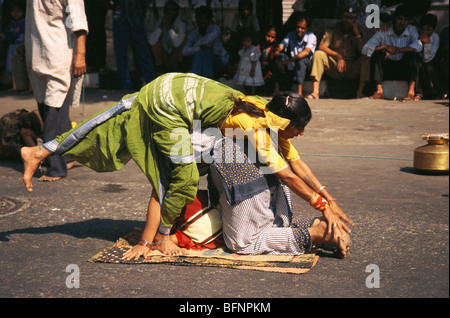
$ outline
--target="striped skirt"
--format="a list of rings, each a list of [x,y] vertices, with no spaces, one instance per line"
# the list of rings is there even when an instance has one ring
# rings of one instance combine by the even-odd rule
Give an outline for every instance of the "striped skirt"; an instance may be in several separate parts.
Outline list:
[[[221,163],[214,162],[211,166],[211,177],[215,187],[219,193],[219,202],[222,212],[224,240],[228,248],[237,253],[254,255],[261,254],[300,255],[311,248],[311,239],[308,228],[312,226],[314,219],[293,219],[293,215],[289,189],[279,182],[274,182],[270,180],[272,176],[265,176],[259,172],[258,165],[253,163],[247,162],[234,163],[229,161],[217,160]],[[236,154],[241,151],[235,143],[223,142],[220,150],[215,152],[216,159],[219,152],[228,157],[231,153]],[[268,179],[265,183],[261,182],[261,178]],[[241,152],[239,155],[246,157]],[[251,188],[246,190],[246,186]]]

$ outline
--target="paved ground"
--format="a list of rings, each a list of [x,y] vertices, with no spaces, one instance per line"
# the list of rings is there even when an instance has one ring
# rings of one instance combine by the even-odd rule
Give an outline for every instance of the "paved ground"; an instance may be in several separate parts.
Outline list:
[[[341,260],[323,256],[311,271],[303,275],[280,274],[217,268],[199,268],[162,265],[146,265],[136,266],[87,263],[88,259],[136,226],[142,226],[151,187],[133,162],[119,172],[99,174],[80,166],[71,170],[68,177],[56,183],[35,183],[35,191],[29,195],[21,183],[22,165],[0,161],[0,197],[12,199],[18,204],[14,211],[0,215],[0,297],[73,297],[94,298],[98,297],[203,298],[307,298],[311,297],[364,298],[449,298],[449,175],[419,175],[413,168],[413,150],[425,143],[421,139],[421,133],[449,132],[449,114],[448,101],[423,101],[415,103],[401,103],[397,101],[348,100],[324,100],[311,101],[313,118],[304,136],[294,141],[306,161],[332,194],[339,199],[341,206],[355,222],[352,234],[353,246],[348,258]],[[86,92],[85,106],[72,110],[72,120],[79,121],[118,100],[124,93],[91,89]],[[20,107],[35,108],[31,94],[0,92],[0,115]],[[77,265],[80,271],[80,288],[66,288],[66,279],[70,273],[65,268],[71,264]],[[302,215],[318,215],[306,204],[295,198],[294,204]],[[379,288],[368,288],[366,281],[373,282],[369,276],[377,273],[372,268],[379,269]]]

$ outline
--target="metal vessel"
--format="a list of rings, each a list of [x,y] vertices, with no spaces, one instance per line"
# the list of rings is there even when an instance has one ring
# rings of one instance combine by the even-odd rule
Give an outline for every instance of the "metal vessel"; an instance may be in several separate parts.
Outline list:
[[[414,168],[422,172],[445,173],[449,173],[449,133],[445,134],[428,134],[422,135],[422,139],[427,141],[429,144],[416,148],[414,151]]]

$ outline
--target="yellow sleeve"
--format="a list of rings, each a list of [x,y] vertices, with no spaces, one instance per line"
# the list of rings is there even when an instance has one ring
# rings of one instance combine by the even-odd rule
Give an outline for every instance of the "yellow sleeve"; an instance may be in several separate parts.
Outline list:
[[[277,135],[273,133],[271,134],[265,123],[265,118],[255,118],[244,113],[229,116],[222,128],[224,135],[231,138],[242,139],[246,138],[251,142],[257,151],[258,154],[248,154],[249,159],[253,161],[256,157],[254,156],[258,155],[259,161],[265,163],[269,168],[272,173],[278,172],[288,166],[282,156],[280,155],[271,138],[277,138]],[[291,151],[284,151],[283,155],[288,155],[288,158],[292,158],[293,152]],[[285,145],[284,148],[289,149],[292,148]],[[283,140],[282,144],[286,144]]]
[[[301,159],[297,150],[292,144],[289,140],[279,138],[279,148],[285,159],[289,162],[295,161],[299,159]]]

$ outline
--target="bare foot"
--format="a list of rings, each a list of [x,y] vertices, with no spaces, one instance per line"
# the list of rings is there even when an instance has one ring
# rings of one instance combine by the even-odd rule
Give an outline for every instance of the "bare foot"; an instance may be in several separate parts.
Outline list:
[[[313,226],[310,228],[310,232],[311,238],[313,243],[321,243],[332,246],[336,248],[336,256],[340,258],[345,258],[347,253],[350,249],[351,241],[350,237],[347,233],[340,237],[335,236],[334,233],[328,233],[327,228],[327,223],[323,217],[315,219]]]
[[[42,176],[38,179],[38,182],[54,182],[58,181],[64,177],[52,177],[44,175]]]
[[[38,146],[34,147],[25,147],[21,148],[21,156],[24,163],[24,172],[23,181],[27,190],[31,193],[33,191],[32,178],[35,172],[39,166],[41,159],[41,151]]]
[[[70,163],[69,161],[66,165],[67,167],[67,171],[68,170],[72,169],[77,162],[76,161],[72,161]]]
[[[166,255],[175,256],[187,255],[189,253],[184,249],[180,248],[176,243],[173,237],[173,236],[168,237],[157,233],[155,237],[154,244],[152,248],[152,250],[157,250]]]

